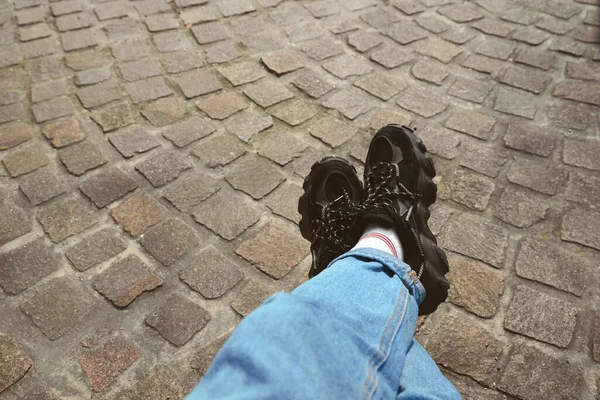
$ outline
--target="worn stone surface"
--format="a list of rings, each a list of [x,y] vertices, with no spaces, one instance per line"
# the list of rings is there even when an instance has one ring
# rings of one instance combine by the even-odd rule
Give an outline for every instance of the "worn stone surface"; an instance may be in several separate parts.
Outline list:
[[[53,203],[37,211],[37,218],[52,241],[57,243],[71,236],[81,232],[97,223],[98,218],[91,206],[89,206],[81,199],[74,197],[69,197]]]
[[[87,140],[68,147],[59,152],[59,157],[61,161],[70,173],[74,175],[79,176],[90,170],[98,167],[107,163],[108,161],[100,150],[95,144],[88,140]]]
[[[429,62],[425,61],[419,61],[410,69],[414,77],[421,80],[438,85],[441,85],[444,80],[449,74],[445,71],[445,68],[438,63]]]
[[[447,103],[441,100],[433,99],[429,96],[427,96],[422,92],[412,88],[408,88],[401,92],[396,101],[399,106],[408,110],[425,118],[430,118],[444,111],[447,107]]]
[[[2,204],[0,207],[0,215],[2,215],[2,219],[0,219],[0,246],[1,246],[31,231],[32,227],[31,226],[30,220],[24,210],[11,204]]]
[[[135,82],[126,83],[125,88],[131,99],[134,104],[155,100],[172,94],[172,91],[162,77],[155,77]]]
[[[466,110],[456,110],[446,122],[446,127],[481,139],[488,140],[493,137],[493,133],[492,129],[495,124],[495,120],[493,117],[475,112]]]
[[[91,118],[100,125],[103,131],[106,132],[112,131],[118,128],[127,126],[134,123],[133,115],[133,111],[130,105],[125,102],[114,102],[105,106],[94,109],[91,113]]]
[[[88,236],[67,250],[64,254],[78,271],[85,271],[92,267],[110,259],[123,251],[127,248],[127,244],[115,229],[111,228],[105,228]]]
[[[216,125],[207,119],[195,116],[181,122],[171,125],[163,130],[163,136],[172,142],[176,147],[184,147],[195,141],[204,137],[210,134],[216,130]]]
[[[360,115],[368,111],[376,105],[374,101],[360,90],[353,88],[348,89],[334,94],[324,101],[322,103],[323,106],[330,109],[334,109],[338,111],[347,118],[353,120]],[[379,95],[386,96],[389,94],[378,90],[382,87],[378,85],[378,89],[375,88],[376,85],[371,85],[372,81],[368,86],[371,90],[376,91]],[[396,89],[389,88],[388,92]]]
[[[504,323],[506,329],[561,347],[567,347],[571,341],[576,323],[577,309],[571,304],[563,300],[550,296],[543,292],[524,286],[518,286],[508,309]]]
[[[222,88],[215,76],[209,72],[201,70],[197,70],[183,75],[175,80],[186,97],[187,98],[191,98],[217,91]]]
[[[163,196],[179,210],[183,212],[188,212],[195,206],[215,193],[219,188],[219,182],[205,174],[199,173],[180,179],[172,184],[163,192]]]
[[[506,134],[504,137],[504,142],[506,146],[515,149],[524,151],[533,154],[546,157],[551,154],[555,146],[556,139],[554,135],[546,129],[533,126],[515,123],[511,123],[507,128]]]
[[[43,333],[49,340],[53,341],[67,334],[84,322],[93,309],[94,305],[93,298],[83,289],[82,284],[74,281],[68,278],[55,278],[40,285],[34,295],[21,303],[21,309]]]
[[[59,148],[67,146],[81,141],[87,137],[82,130],[78,120],[70,117],[66,117],[46,123],[43,128],[43,132],[47,139],[51,142],[54,147]]]
[[[33,171],[48,164],[49,160],[41,145],[38,142],[21,148],[16,151],[11,153],[3,158],[3,163],[6,169],[13,178]]]
[[[33,205],[38,205],[44,202],[60,195],[66,191],[64,181],[57,177],[55,171],[50,168],[44,168],[22,177],[19,182],[19,187]]]
[[[386,101],[393,97],[405,87],[403,83],[391,76],[378,73],[375,73],[361,78],[354,83],[354,85],[383,100]]]
[[[225,124],[226,129],[244,142],[249,142],[252,138],[252,137],[260,132],[269,128],[273,125],[273,119],[269,116],[264,116],[248,110],[243,110],[230,118]]]
[[[97,174],[89,178],[80,185],[80,189],[98,208],[102,208],[111,202],[115,201],[129,192],[134,190],[139,186],[136,182],[126,174],[117,168],[113,167],[109,167],[104,169]]]
[[[595,155],[597,155],[600,148],[600,143],[596,140],[573,140],[567,139],[564,144],[563,161],[567,164],[576,166],[592,170],[600,170],[600,160]]]
[[[592,174],[586,173],[570,172],[568,180],[565,195],[568,200],[589,205],[592,206],[600,203],[600,177]]]
[[[262,57],[261,60],[266,67],[271,71],[278,75],[282,75],[299,69],[303,67],[304,65],[293,53],[289,52],[284,52],[280,52],[268,54]]]
[[[313,71],[309,70],[295,78],[291,83],[311,97],[318,98],[324,95],[334,89],[336,86],[328,82],[325,78],[320,76]]]
[[[260,219],[261,213],[249,200],[245,195],[224,188],[198,205],[193,210],[193,215],[196,221],[227,240],[231,240],[235,238]]]
[[[176,346],[180,347],[190,340],[194,334],[204,328],[211,318],[209,312],[195,303],[190,301],[179,295],[172,295],[158,308],[146,318],[146,323],[158,331],[163,338]]]
[[[161,127],[167,125],[172,124],[182,119],[186,115],[187,111],[185,103],[181,99],[171,96],[170,97],[162,98],[155,101],[144,106],[141,112],[144,117],[145,117],[155,126]]]
[[[503,192],[497,204],[494,215],[505,222],[520,228],[528,227],[544,219],[547,211],[549,207],[544,198],[530,191],[512,186],[508,186]]]
[[[194,290],[200,293],[204,297],[208,299],[216,299],[221,297],[240,281],[242,280],[243,275],[232,261],[223,255],[217,250],[211,246],[203,250],[182,269],[179,275],[184,282]]]
[[[545,161],[532,160],[524,158],[519,158],[513,162],[508,171],[507,178],[510,182],[532,189],[545,194],[552,195],[556,194],[559,186],[564,177],[564,173],[562,169],[549,162]]]
[[[538,94],[544,91],[551,78],[550,76],[536,70],[519,67],[511,67],[503,75],[500,81],[508,85],[531,92]]]
[[[224,93],[196,101],[196,106],[210,117],[219,120],[223,120],[240,111],[245,109],[249,106],[241,96],[234,93]]]
[[[134,237],[142,234],[150,227],[161,221],[167,214],[166,209],[157,201],[154,198],[143,191],[137,191],[112,211],[112,216],[119,225],[127,232]]]
[[[238,158],[246,153],[246,150],[239,140],[227,135],[212,135],[212,136],[202,141],[192,149],[191,153],[197,157],[209,167],[212,168],[226,165]]]
[[[29,356],[27,351],[22,345],[12,338],[3,334],[0,337],[0,358],[4,361],[0,367],[0,393],[24,377],[33,365],[33,361]]]
[[[449,301],[481,317],[488,318],[493,317],[496,313],[499,307],[499,302],[504,290],[504,280],[501,275],[493,271],[482,263],[462,256],[452,255],[449,258],[450,271],[447,277],[451,284],[449,292]]]
[[[198,238],[193,229],[183,222],[177,219],[170,219],[149,229],[142,238],[141,243],[148,252],[149,252],[163,264],[167,266],[175,262],[197,246],[199,242]]]
[[[418,132],[418,135],[423,141],[427,147],[428,152],[447,159],[453,159],[457,156],[459,152],[461,141],[457,134],[448,130],[433,128],[429,126]]]
[[[234,163],[225,177],[228,182],[236,189],[244,192],[256,199],[260,199],[277,187],[277,186],[286,179],[279,169],[265,159],[255,155],[246,155]],[[251,178],[257,174],[261,177],[261,181],[256,181]]]
[[[108,138],[109,142],[113,145],[122,156],[126,158],[130,158],[137,154],[141,154],[159,146],[160,146],[160,142],[153,136],[148,133],[145,129],[138,125],[134,125],[134,126],[124,129],[115,134],[109,136]]]
[[[575,208],[565,214],[562,220],[561,231],[561,238],[566,241],[576,242],[577,243],[600,250],[600,232],[595,222],[600,215],[600,212],[590,210],[583,208]]]
[[[260,155],[268,158],[280,165],[284,165],[288,163],[299,156],[299,154],[307,148],[307,144],[306,144],[291,134],[286,132],[274,132],[266,138],[258,152]]]
[[[483,176],[461,169],[456,171],[445,185],[441,195],[449,198],[470,208],[481,211],[486,209],[492,194],[495,188],[493,181]]]
[[[24,142],[25,142],[31,138],[31,128],[27,125],[20,121],[13,122],[7,123],[0,126],[0,151],[8,149],[16,146]]]
[[[224,67],[218,68],[219,73],[225,77],[232,85],[237,86],[257,81],[265,76],[263,69],[259,65],[248,62],[243,62]]]
[[[298,200],[303,193],[302,187],[292,183],[286,182],[267,197],[266,204],[274,214],[282,216],[287,219],[296,223],[299,223],[301,217],[297,210],[298,206]]]
[[[313,117],[319,112],[318,108],[303,101],[298,99],[293,99],[276,105],[269,109],[269,113],[279,119],[287,123],[288,125],[295,126],[299,125]]]
[[[313,124],[313,125],[310,129],[310,134],[316,137],[333,147],[339,146],[347,141],[356,133],[356,129],[351,126],[333,118],[326,117]]]
[[[162,285],[163,281],[159,276],[150,271],[144,263],[136,256],[131,255],[121,260],[113,263],[106,269],[94,278],[93,285],[95,289],[113,303],[116,307],[126,307],[130,304],[140,295],[144,292],[151,291]]]
[[[239,314],[244,317],[251,313],[255,309],[263,303],[273,292],[263,285],[252,280],[253,281],[248,281],[237,297],[230,303],[232,308]]]
[[[142,162],[141,162],[136,165],[136,169],[146,177],[154,187],[161,187],[174,180],[184,171],[193,167],[191,159],[187,156],[183,156],[172,151],[164,151]]]

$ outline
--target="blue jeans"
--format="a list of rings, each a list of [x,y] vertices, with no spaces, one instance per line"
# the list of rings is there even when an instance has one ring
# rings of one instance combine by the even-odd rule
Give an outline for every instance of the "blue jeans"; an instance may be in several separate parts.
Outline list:
[[[279,293],[272,296],[241,322],[215,358],[203,379],[187,398],[188,400],[255,399],[285,400],[290,399],[393,399],[404,400],[427,399],[461,399],[460,394],[444,376],[427,352],[413,337],[418,314],[418,305],[424,299],[425,291],[421,283],[409,276],[410,266],[380,250],[362,248],[345,253],[332,262],[327,269],[290,293]]]

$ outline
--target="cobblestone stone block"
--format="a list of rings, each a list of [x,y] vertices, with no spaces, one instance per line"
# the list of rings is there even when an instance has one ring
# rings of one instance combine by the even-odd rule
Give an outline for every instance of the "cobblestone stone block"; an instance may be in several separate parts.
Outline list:
[[[0,204],[0,214],[2,218],[0,221],[0,246],[1,246],[31,231],[32,227],[29,219],[23,210],[9,204]]]
[[[447,5],[442,7],[437,10],[437,12],[455,22],[460,23],[464,23],[473,21],[484,18],[484,15],[475,8],[470,6],[466,4],[461,4],[457,5],[456,4],[452,5]]]
[[[162,152],[152,157],[137,164],[136,169],[146,177],[154,187],[160,187],[176,179],[184,171],[193,167],[192,161],[189,157],[173,152],[162,151]]]
[[[72,115],[74,111],[73,106],[67,96],[61,96],[56,98],[37,103],[31,106],[36,122],[40,123],[64,116]],[[18,115],[17,118],[21,118]]]
[[[32,87],[31,92],[31,96],[33,104],[34,103],[51,99],[58,96],[67,95],[68,91],[67,83],[64,81],[54,81],[50,82],[46,82],[38,84]]]
[[[246,153],[246,150],[243,145],[239,141],[232,137],[227,135],[212,135],[211,137],[202,141],[192,149],[191,153],[202,161],[207,164],[208,167],[213,168],[226,165],[238,158]]]
[[[175,294],[170,297],[158,308],[149,315],[146,319],[147,324],[157,330],[160,335],[175,346],[180,347],[187,343],[192,337],[196,333],[205,327],[211,319],[210,313],[200,306],[186,299],[180,295]]]
[[[47,7],[43,6],[37,6],[39,7],[30,8],[16,12],[15,13],[16,21],[18,25],[25,25],[33,23],[40,22],[44,21],[47,9]]]
[[[26,119],[26,112],[22,104],[13,104],[5,106],[0,106],[0,124],[1,124],[22,119]]]
[[[338,147],[350,139],[357,132],[355,128],[336,119],[329,117],[324,117],[312,125],[312,126],[309,130],[310,134],[318,138],[332,147]]]
[[[401,20],[402,16],[399,12],[394,9],[390,7],[379,6],[372,11],[364,13],[360,17],[362,20],[372,27],[377,29]]]
[[[600,143],[596,140],[573,140],[567,139],[565,141],[563,155],[563,161],[567,164],[576,166],[592,170],[600,170],[600,161],[597,156],[597,155],[600,150]]]
[[[490,38],[480,43],[480,45],[475,49],[475,53],[479,54],[493,58],[503,60],[508,60],[515,48],[515,45],[511,42],[498,39],[492,39]]]
[[[105,228],[87,237],[68,249],[65,254],[69,260],[77,270],[83,272],[121,253],[127,248],[127,244],[114,228]]]
[[[457,78],[452,87],[449,89],[448,94],[466,100],[477,103],[482,103],[491,91],[491,86],[488,82],[471,80],[461,78]]]
[[[504,323],[504,327],[509,330],[545,342],[561,347],[568,347],[573,335],[576,323],[577,309],[571,304],[540,291],[523,286],[518,286],[516,290],[511,303],[507,311],[507,316]]]
[[[176,78],[176,81],[186,98],[191,98],[217,91],[221,90],[222,86],[214,75],[208,71],[198,70],[186,74],[180,77]]]
[[[153,40],[159,51],[164,52],[168,52],[188,50],[192,49],[192,43],[188,40],[186,35],[180,31],[170,31],[168,32],[160,33],[153,36]]]
[[[554,51],[558,52],[563,53],[577,57],[581,57],[585,51],[585,47],[583,44],[576,41],[568,37],[562,37],[556,39],[552,41],[548,49]]]
[[[402,45],[406,45],[416,41],[421,40],[429,36],[428,32],[415,24],[403,22],[398,23],[394,24],[387,27],[381,32]]]
[[[512,26],[501,22],[496,21],[492,19],[485,18],[476,22],[472,26],[476,29],[486,34],[500,37],[505,38],[512,32],[516,29]]]
[[[498,363],[503,353],[503,344],[496,338],[481,324],[469,320],[449,315],[445,315],[439,323],[444,329],[439,329],[432,333],[425,343],[424,347],[438,363],[458,373],[469,376],[479,382],[488,386],[498,378]]]
[[[556,126],[568,129],[579,130],[585,130],[589,126],[589,122],[591,118],[590,114],[580,106],[563,102],[550,104],[546,107],[546,113],[551,122]]]
[[[501,390],[512,395],[524,398],[541,398],[552,400],[581,398],[582,394],[587,390],[582,371],[579,366],[575,365],[567,359],[548,354],[536,348],[524,345],[517,345],[510,352],[507,363],[498,385]]]
[[[348,44],[360,52],[364,52],[377,46],[381,44],[384,40],[382,36],[378,32],[363,30],[358,30],[348,35]]]
[[[286,182],[267,197],[266,202],[267,207],[275,214],[283,217],[295,223],[299,223],[301,217],[297,210],[298,200],[303,193],[303,191],[301,187],[295,184],[288,182]]]
[[[0,393],[5,391],[8,388],[23,378],[33,365],[33,362],[27,353],[26,349],[22,345],[12,338],[5,335],[0,335],[0,358],[4,361],[0,366]]]
[[[131,82],[140,80],[156,76],[161,75],[161,71],[158,62],[155,60],[147,59],[145,60],[140,60],[119,64],[119,70],[123,78],[127,81]]]
[[[59,32],[64,32],[76,30],[93,26],[94,20],[92,16],[86,13],[78,13],[74,14],[66,15],[59,17],[55,20],[57,28]]]
[[[440,129],[429,126],[418,132],[418,135],[423,141],[427,147],[428,152],[447,159],[454,159],[458,154],[461,141],[458,135],[448,130]]]
[[[181,179],[168,187],[163,193],[163,196],[179,210],[183,212],[188,212],[195,206],[209,197],[219,190],[219,186],[217,181],[207,175],[198,173],[197,174]]]
[[[308,146],[303,142],[290,133],[279,131],[281,132],[274,132],[267,137],[258,151],[259,154],[272,160],[281,166],[285,165],[294,159],[298,157],[301,152],[305,150]]]
[[[417,50],[418,53],[434,58],[444,63],[448,63],[463,51],[461,48],[453,44],[438,38],[430,38],[421,45]]]
[[[281,52],[267,54],[262,57],[261,60],[266,67],[277,75],[279,76],[288,73],[292,72],[304,67],[304,65],[292,52],[286,51],[279,51]]]
[[[263,80],[259,82],[247,87],[243,91],[246,96],[247,96],[260,106],[265,108],[289,99],[293,97],[293,93],[280,83],[276,81],[267,80]]]
[[[537,155],[547,157],[551,154],[555,146],[556,141],[555,136],[546,129],[530,125],[525,125],[517,123],[512,123],[508,125],[506,134],[504,137],[505,146]]]
[[[544,52],[528,48],[524,48],[519,51],[515,59],[516,62],[527,65],[537,68],[545,70],[549,70],[555,67],[556,63],[558,59],[555,55],[548,52]]]
[[[133,103],[136,104],[153,100],[168,96],[173,93],[162,77],[155,77],[143,80],[126,84],[125,88],[131,98]]]
[[[129,5],[125,3],[112,2],[109,4],[102,4],[93,8],[99,20],[102,21],[110,19],[118,18],[127,16],[129,13],[133,11]]]
[[[180,17],[186,25],[202,23],[215,21],[219,19],[222,15],[218,9],[215,5],[210,4],[200,7],[195,7],[181,12]]]
[[[392,69],[409,62],[414,59],[414,55],[402,49],[398,46],[384,44],[380,49],[375,51],[371,54],[370,58],[377,63],[389,69]]]
[[[502,61],[487,57],[478,55],[470,55],[461,65],[467,68],[475,70],[481,72],[495,75],[504,68],[504,64]]]
[[[77,198],[71,197],[53,203],[38,211],[37,216],[45,231],[50,237],[53,242],[57,243],[71,236],[81,232],[98,222],[98,218],[92,208]]]
[[[136,256],[131,255],[123,259],[112,263],[110,267],[102,272],[94,278],[93,285],[95,289],[109,300],[117,307],[123,308],[128,306],[139,296],[144,292],[148,292],[154,290],[163,284],[163,280],[157,275],[150,271],[144,263]]]
[[[0,50],[0,67],[2,68],[7,67],[18,64],[23,58],[17,46],[15,45],[2,50]]]
[[[194,208],[193,213],[195,220],[220,236],[227,240],[231,240],[235,238],[260,219],[261,213],[245,196],[232,190],[223,188],[215,194],[204,201]]]
[[[8,105],[17,103],[25,101],[26,95],[24,91],[18,90],[21,88],[8,89],[10,88],[3,88],[0,92],[0,105]]]
[[[227,92],[210,97],[201,99],[196,102],[196,106],[210,117],[219,120],[223,120],[240,111],[246,109],[248,105],[242,96],[235,93]]]
[[[84,322],[92,311],[94,307],[91,297],[82,289],[81,284],[67,278],[56,278],[44,283],[39,287],[34,295],[26,300],[21,305],[21,309],[43,333],[49,340],[53,341],[67,334]]]
[[[109,136],[108,139],[115,148],[126,158],[130,158],[137,154],[139,154],[160,146],[160,142],[153,136],[148,133],[145,129],[138,125],[135,125],[126,129],[119,133]]]
[[[452,251],[480,260],[497,268],[501,268],[504,260],[504,255],[508,242],[508,234],[506,230],[495,224],[480,217],[471,214],[463,213],[450,221],[440,239],[442,246]]]
[[[522,25],[530,25],[538,21],[540,17],[534,10],[524,7],[516,7],[507,11],[500,17],[504,20]]]
[[[349,119],[353,119],[375,107],[376,102],[359,90],[354,88],[350,88],[336,93],[321,103],[324,107],[338,110],[344,116]],[[369,87],[373,90],[377,90],[373,87]],[[382,95],[384,93],[378,93]]]
[[[89,385],[94,391],[99,392],[105,390],[113,384],[121,374],[125,372],[142,354],[140,348],[132,341],[128,339],[121,333],[111,335],[103,344],[93,349],[82,352],[78,359],[80,365],[88,380]]]
[[[496,207],[495,216],[503,221],[520,228],[528,227],[546,218],[546,213],[549,207],[541,196],[535,194],[529,191],[510,186],[505,189],[500,198]]]
[[[291,271],[308,253],[308,249],[305,241],[299,236],[288,231],[277,225],[271,224],[265,228],[253,238],[243,243],[236,249],[236,253],[250,262],[258,269],[275,279],[281,279]]]
[[[52,31],[46,23],[41,23],[37,24],[24,27],[19,28],[19,39],[23,42],[29,41],[50,36],[52,33]]]
[[[394,110],[388,109],[378,108],[371,113],[370,128],[376,131],[385,126],[389,124],[398,124],[408,126],[412,123],[412,118],[405,114]]]
[[[159,32],[167,30],[174,29],[178,28],[179,24],[177,20],[174,15],[170,14],[163,13],[146,17],[144,21],[147,27],[150,32]]]
[[[60,261],[58,255],[54,253],[51,247],[45,244],[43,239],[39,239],[9,251],[4,251],[0,256],[0,285],[5,292],[11,295],[16,295],[36,284],[45,277],[58,270]]]
[[[492,317],[496,314],[499,307],[499,302],[504,290],[504,278],[499,274],[492,271],[482,263],[462,256],[454,255],[450,255],[449,259],[450,271],[447,276],[451,284],[449,292],[449,301],[481,317],[488,318]]]
[[[412,0],[394,0],[391,4],[396,8],[403,12],[404,14],[408,15],[412,15],[423,12],[426,8],[420,3],[416,1]]]
[[[104,39],[104,32],[92,28],[80,29],[76,31],[63,32],[60,36],[62,45],[64,51],[70,51],[93,47],[101,43]]]
[[[105,106],[94,109],[91,113],[91,117],[95,122],[99,124],[104,132],[109,132],[119,128],[127,126],[134,123],[133,115],[133,111],[129,103],[122,101],[116,101]]]
[[[117,81],[113,79],[111,80],[79,89],[76,93],[84,108],[91,108],[103,105],[119,99],[121,98]]]
[[[481,211],[486,209],[490,199],[491,195],[495,189],[495,185],[492,180],[483,176],[469,172],[463,169],[459,169],[454,172],[449,181],[445,186],[442,195],[466,206],[469,208]]]
[[[7,123],[0,126],[0,151],[8,149],[16,146],[24,142],[25,142],[31,138],[31,128],[23,122],[19,121]]]
[[[106,62],[104,55],[94,50],[75,53],[71,53],[70,56],[64,57],[68,66],[78,72],[75,77],[75,85],[87,85],[101,82],[107,80],[111,77],[110,69],[105,67]],[[80,54],[88,59],[84,60],[79,59]]]
[[[372,71],[372,68],[367,64],[363,62],[355,56],[347,55],[343,55],[326,61],[322,64],[323,68],[338,78],[343,79],[353,76],[358,76],[366,74]]]
[[[582,208],[576,208],[566,213],[562,220],[561,231],[561,239],[568,241],[577,243],[600,250],[600,232],[595,222],[600,216],[600,212],[595,211]]]
[[[231,133],[237,136],[237,137],[245,142],[249,142],[253,136],[260,132],[269,128],[274,124],[270,116],[263,116],[247,110],[244,110],[231,117],[225,124],[226,129]]]
[[[558,166],[546,161],[540,162],[536,160],[532,160],[523,158],[519,158],[513,163],[508,171],[507,176],[508,181],[549,195],[553,195],[557,193],[559,185],[563,179],[564,173],[562,169]]]
[[[70,117],[67,117],[52,121],[44,125],[43,130],[42,129],[44,135],[52,144],[56,148],[64,147],[84,140],[86,136],[82,130],[78,120]]]
[[[494,134],[492,129],[495,124],[495,118],[490,116],[467,110],[457,109],[446,122],[446,127],[484,140],[489,140],[493,138]]]
[[[438,85],[441,85],[444,80],[448,75],[448,73],[444,67],[441,64],[432,62],[424,61],[418,61],[411,69],[413,76],[418,79],[424,81]]]
[[[210,134],[216,130],[216,126],[211,120],[195,116],[186,120],[170,126],[164,129],[163,136],[172,142],[178,147],[184,147],[195,141],[204,137]]]
[[[206,55],[208,64],[221,63],[225,63],[236,59],[242,57],[242,53],[240,53],[235,45],[231,43],[222,43],[210,47],[206,49]]]
[[[70,1],[61,1],[50,5],[52,13],[55,17],[62,15],[74,13],[81,11],[82,9],[81,3],[78,1],[72,0]]]
[[[243,0],[239,1],[235,0],[225,0],[218,3],[217,5],[224,17],[228,17],[252,12],[256,10],[255,8],[249,0]]]
[[[63,149],[59,152],[59,157],[62,162],[70,173],[74,175],[79,176],[90,170],[98,167],[107,163],[108,161],[96,145],[87,140],[82,142],[72,145]]]
[[[274,106],[269,109],[269,113],[274,116],[292,126],[296,126],[299,125],[313,117],[320,111],[315,106],[298,99],[293,99]]]
[[[120,61],[130,61],[140,59],[145,57],[149,55],[150,49],[149,45],[145,39],[133,39],[117,43],[111,46],[112,53],[113,57]]]
[[[311,97],[318,98],[324,95],[334,89],[335,85],[331,84],[324,78],[320,76],[313,71],[312,70],[308,70],[291,81],[292,84],[304,92]]]
[[[51,37],[42,39],[36,40],[24,43],[21,43],[20,47],[22,56],[26,59],[32,59],[44,56],[55,54],[57,51],[57,47],[55,39]],[[65,48],[63,45],[63,49]]]
[[[565,75],[569,78],[573,79],[588,80],[600,80],[600,76],[599,73],[593,64],[584,63],[566,62]]]
[[[153,227],[146,232],[142,238],[141,242],[145,249],[149,252],[164,265],[168,266],[174,263],[199,244],[199,240],[193,229],[181,221],[176,219],[170,219],[165,222]]]
[[[232,35],[230,31],[222,24],[218,22],[211,22],[200,25],[196,25],[192,27],[192,31],[198,43],[201,45],[212,43],[230,38]]]
[[[593,264],[584,258],[572,252],[548,242],[530,239],[526,239],[521,243],[518,255],[515,264],[516,273],[521,277],[540,282],[564,291],[580,296],[583,294],[586,284],[586,276],[593,267]]]
[[[255,309],[263,303],[272,293],[272,292],[264,286],[254,281],[248,281],[238,296],[230,303],[232,308],[240,315],[244,317],[251,313]]]
[[[312,59],[317,61],[321,61],[343,53],[345,48],[340,43],[329,37],[321,37],[312,40],[303,42],[301,46],[302,51]]]
[[[595,175],[586,173],[570,172],[565,195],[567,200],[585,204],[592,206],[600,203],[600,178]]]
[[[212,246],[209,246],[201,252],[182,269],[179,275],[182,280],[192,289],[198,292],[204,297],[208,299],[216,299],[221,297],[242,280],[244,276],[232,261]]]
[[[484,147],[468,145],[462,155],[460,165],[493,178],[496,178],[502,170],[507,160],[507,156],[505,152],[500,151],[500,152],[488,147]]]
[[[447,107],[447,103],[441,100],[437,100],[433,99],[429,96],[424,95],[422,91],[409,87],[401,92],[397,98],[396,103],[403,108],[408,110],[425,118],[430,118],[444,111]]]
[[[542,43],[548,39],[549,35],[545,32],[540,30],[533,27],[523,28],[518,30],[513,34],[512,38],[515,40],[536,46]]]
[[[420,15],[416,20],[417,24],[423,28],[435,34],[440,34],[446,31],[449,27],[449,25],[441,19],[433,15]]]
[[[16,177],[33,171],[48,164],[49,160],[43,148],[38,142],[19,149],[3,158],[4,165],[11,176]]]
[[[161,204],[148,194],[142,191],[138,191],[129,197],[112,211],[112,216],[121,227],[132,236],[136,237],[142,234],[150,227],[160,222],[167,215],[167,211]]]
[[[109,167],[104,169],[97,174],[89,178],[80,185],[80,189],[98,208],[102,208],[124,196],[129,192],[134,190],[139,186],[136,182],[126,174],[116,167]]]
[[[144,106],[141,113],[154,125],[160,127],[178,122],[186,115],[187,111],[186,105],[184,101],[174,96],[169,96],[171,97],[162,98],[155,101]]]
[[[354,85],[383,100],[386,101],[392,98],[404,88],[405,84],[394,77],[378,73],[374,73],[363,77],[355,81]]]
[[[25,176],[19,180],[19,185],[21,190],[27,197],[31,204],[38,205],[46,201],[58,196],[66,191],[66,188],[63,181],[57,177],[55,171],[49,168],[43,168],[45,169],[38,170]]]
[[[228,182],[236,189],[246,193],[258,200],[276,188],[279,184],[286,179],[280,170],[263,158],[253,155],[247,155],[235,162],[230,170],[225,177]],[[251,178],[255,176],[260,176],[263,178],[259,181]]]
[[[551,77],[540,72],[536,72],[535,70],[518,67],[512,67],[506,71],[500,80],[501,82],[514,87],[538,94],[544,91],[547,85],[550,81]]]
[[[534,119],[537,109],[535,103],[535,99],[534,95],[523,91],[511,89],[499,88],[497,97],[495,102],[494,109],[498,111],[530,119]]]
[[[556,97],[563,98],[593,105],[600,106],[600,82],[591,82],[572,80],[566,80],[568,81],[559,82],[554,88],[552,95]]]

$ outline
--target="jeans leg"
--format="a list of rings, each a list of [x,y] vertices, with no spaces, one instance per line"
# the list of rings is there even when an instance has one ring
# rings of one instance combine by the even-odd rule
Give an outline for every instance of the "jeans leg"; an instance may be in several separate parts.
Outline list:
[[[418,312],[418,305],[424,297],[424,288],[409,277],[410,267],[392,256],[374,249],[356,249],[341,256],[324,271],[292,292],[276,294],[243,320],[223,347],[200,383],[189,396],[188,400],[207,399],[390,399],[397,395],[406,354],[412,343]]]
[[[414,339],[406,355],[405,364],[401,375],[399,392],[395,400],[461,400],[461,395],[448,379],[441,372],[435,362],[419,342]]]

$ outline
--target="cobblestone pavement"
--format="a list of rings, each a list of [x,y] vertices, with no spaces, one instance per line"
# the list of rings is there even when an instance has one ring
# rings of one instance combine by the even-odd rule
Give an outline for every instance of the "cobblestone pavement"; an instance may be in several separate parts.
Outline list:
[[[390,121],[414,126],[431,150],[439,172],[440,201],[434,207],[431,224],[450,257],[452,289],[449,302],[424,322],[417,336],[468,399],[593,399],[599,394],[600,363],[600,150],[598,113],[600,105],[600,1],[486,0],[347,0],[299,1],[265,0],[142,0],[138,1],[68,0],[0,0],[0,399],[179,399],[189,392],[234,326],[272,292],[293,289],[304,280],[309,267],[308,246],[298,234],[296,206],[303,178],[314,161],[329,153],[349,157],[359,170],[373,131]]]

